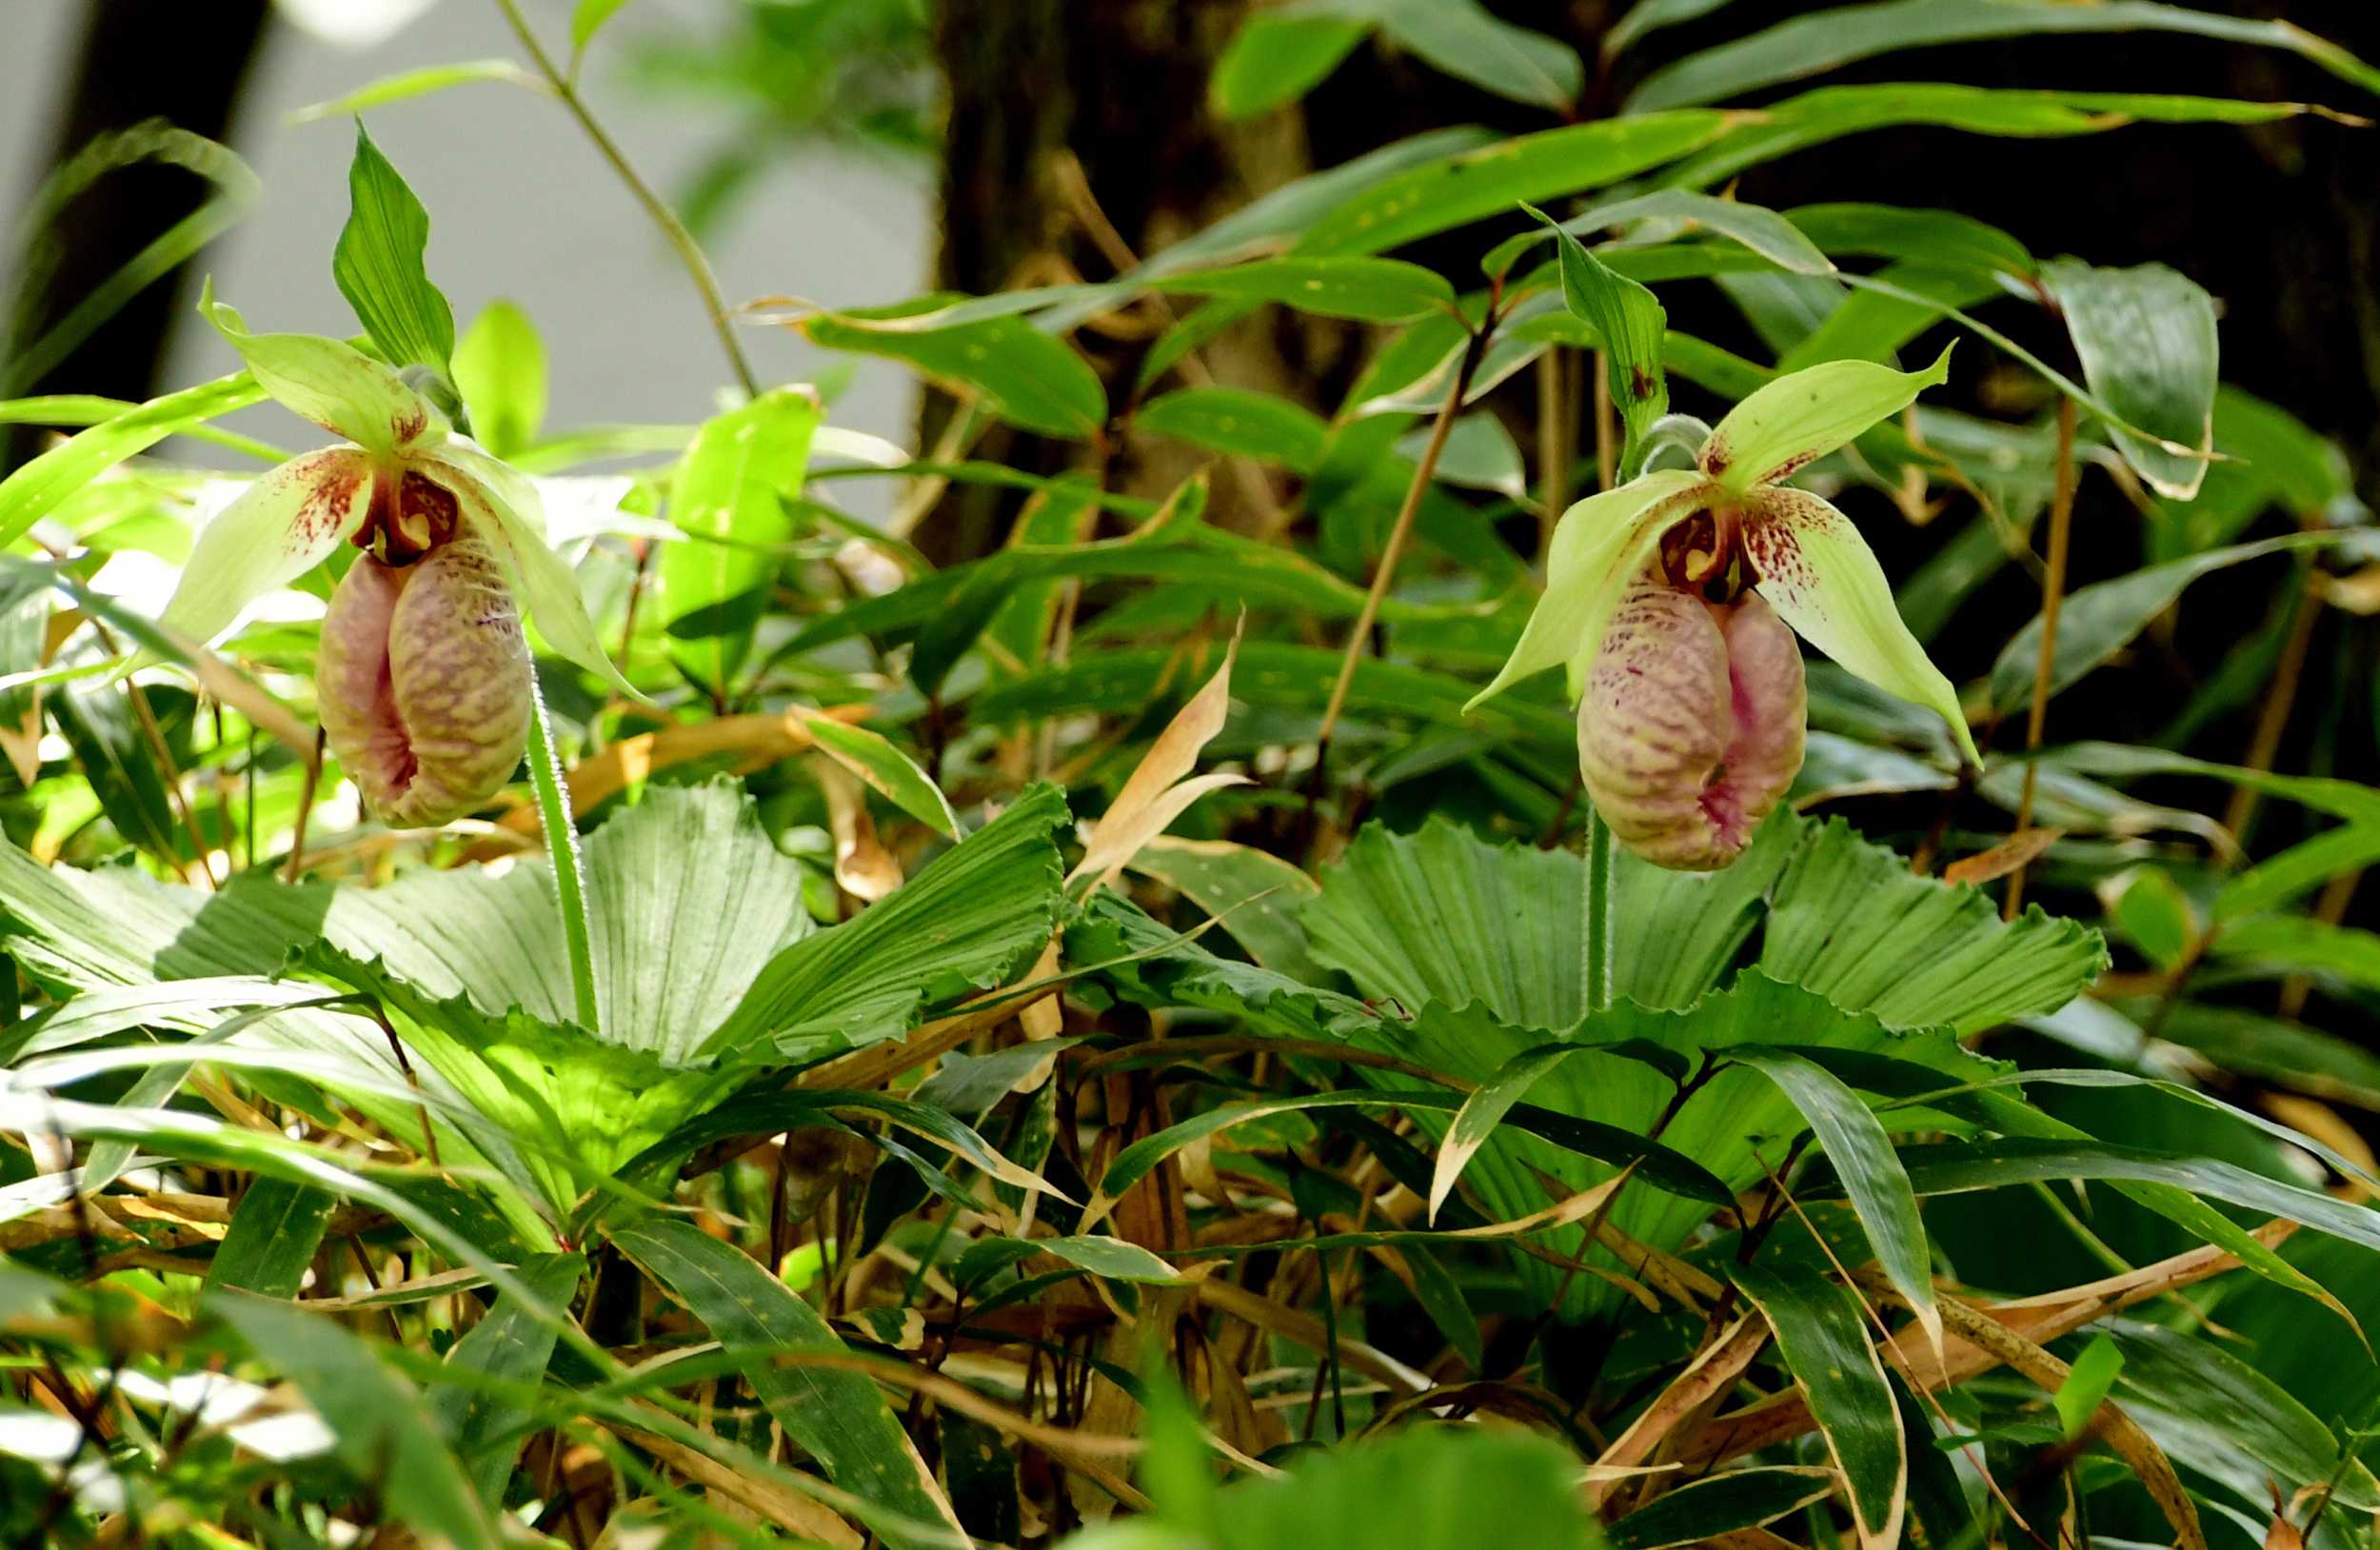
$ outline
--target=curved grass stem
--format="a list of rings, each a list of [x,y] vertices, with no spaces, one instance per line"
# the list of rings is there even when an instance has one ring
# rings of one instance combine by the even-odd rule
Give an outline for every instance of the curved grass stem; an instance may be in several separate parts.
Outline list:
[[[758,395],[759,383],[734,333],[734,327],[716,278],[701,248],[671,207],[639,175],[621,149],[588,109],[571,78],[560,69],[527,25],[515,0],[496,0],[509,26],[547,84],[661,230],[694,281],[739,383],[747,394]]]
[[[1367,595],[1349,635],[1339,670],[1323,712],[1317,736],[1316,785],[1319,793],[1330,741],[1345,704],[1355,675],[1423,500],[1483,352],[1489,330],[1485,328],[1472,337],[1446,399],[1438,415],[1378,562]]]
[[[2057,455],[2043,586],[2042,632],[2028,716],[2026,747],[2029,755],[2037,755],[2044,737],[2047,706],[2053,686],[2055,657],[2078,474],[2073,456],[2078,415],[2073,398],[2060,400],[2057,422]],[[2014,831],[2020,835],[2032,825],[2039,767],[2037,756],[2026,763]],[[2011,872],[2003,901],[2003,919],[2013,921],[2021,910],[2026,868],[2021,864]]]

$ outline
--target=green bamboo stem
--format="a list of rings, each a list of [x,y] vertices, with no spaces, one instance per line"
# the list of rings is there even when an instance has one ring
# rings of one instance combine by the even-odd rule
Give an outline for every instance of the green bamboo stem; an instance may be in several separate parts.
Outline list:
[[[532,664],[529,670],[531,706],[528,761],[543,828],[551,859],[572,986],[576,1020],[588,1032],[599,1032],[599,1011],[591,956],[591,944],[583,864],[543,694]]]

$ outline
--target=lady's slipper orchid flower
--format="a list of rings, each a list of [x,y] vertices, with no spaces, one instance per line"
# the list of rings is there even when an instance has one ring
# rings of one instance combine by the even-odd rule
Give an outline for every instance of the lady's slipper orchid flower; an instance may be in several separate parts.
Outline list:
[[[1901,621],[1881,566],[1848,519],[1825,500],[1779,482],[1900,410],[1947,375],[1948,351],[1926,371],[1906,374],[1871,362],[1834,362],[1779,378],[1744,399],[1704,440],[1692,469],[1657,470],[1571,507],[1551,544],[1547,587],[1509,661],[1474,705],[1524,676],[1563,664],[1579,708],[1581,765],[1589,794],[1624,846],[1663,865],[1702,869],[1727,864],[1784,793],[1801,761],[1804,705],[1799,660],[1778,621],[1862,680],[1943,714],[1966,760],[1980,763],[1954,688]]]
[[[231,626],[248,603],[309,571],[347,541],[365,550],[343,580],[326,619],[317,682],[326,737],[378,817],[404,825],[443,824],[486,803],[516,766],[526,737],[530,686],[516,594],[555,650],[634,696],[604,652],[568,568],[548,547],[535,485],[465,438],[393,369],[342,343],[308,335],[248,333],[236,310],[207,297],[201,310],[243,357],[259,384],[285,407],[347,439],[347,444],[297,456],[265,475],[204,527],[160,622],[168,630],[203,644]]]

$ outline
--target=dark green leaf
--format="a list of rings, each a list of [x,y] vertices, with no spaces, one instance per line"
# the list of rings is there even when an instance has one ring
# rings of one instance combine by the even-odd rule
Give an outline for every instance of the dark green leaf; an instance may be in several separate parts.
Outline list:
[[[2213,446],[2212,415],[2218,376],[2218,336],[2213,300],[2193,280],[2159,263],[2126,268],[2096,268],[2073,260],[2057,260],[2044,267],[2041,279],[2064,315],[2092,390],[2129,424],[2161,440],[2150,441],[2128,430],[2110,427],[2117,447],[2151,487],[2171,499],[2187,501],[2198,493]]]
[[[1433,270],[1399,261],[1359,256],[1306,256],[1294,254],[1224,268],[1166,275],[1142,282],[1155,291],[1213,296],[1235,302],[1270,302],[1318,315],[1378,323],[1403,322],[1454,307],[1453,286]]]
[[[206,1277],[207,1290],[238,1289],[279,1301],[296,1297],[323,1237],[336,1199],[323,1190],[279,1179],[259,1178],[251,1183],[233,1214],[230,1227],[218,1246]]]
[[[531,1260],[517,1267],[523,1285],[542,1305],[542,1317],[524,1312],[518,1294],[504,1294],[448,1352],[446,1366],[459,1373],[518,1384],[535,1384],[543,1379],[556,1341],[555,1319],[565,1318],[586,1262],[577,1255],[549,1255]],[[533,1416],[526,1407],[464,1381],[435,1388],[429,1401],[440,1430],[470,1476],[484,1501],[500,1502]]]
[[[1724,1047],[1722,1056],[1751,1065],[1775,1081],[1801,1113],[1821,1144],[1887,1278],[1909,1303],[1937,1349],[1943,1337],[1934,1294],[1931,1249],[1909,1179],[1881,1123],[1864,1102],[1839,1079],[1802,1054],[1758,1045]],[[1874,1500],[1863,1494],[1863,1516]]]
[[[931,294],[895,307],[814,315],[802,324],[802,331],[820,346],[900,359],[930,377],[980,393],[989,411],[1023,428],[1061,438],[1088,439],[1099,435],[1108,415],[1105,392],[1092,369],[1063,341],[1014,316],[923,331],[898,326],[902,320],[941,309],[957,298]]]
[[[1103,1198],[1118,1199],[1151,1169],[1182,1147],[1240,1123],[1279,1114],[1339,1107],[1405,1109],[1419,1112],[1454,1112],[1461,1106],[1456,1094],[1437,1090],[1401,1088],[1392,1090],[1312,1094],[1224,1104],[1128,1145],[1119,1153],[1099,1183]],[[1636,1164],[1637,1178],[1650,1187],[1711,1204],[1735,1198],[1715,1175],[1683,1154],[1621,1128],[1523,1105],[1513,1109],[1505,1123],[1576,1152],[1616,1166]]]
[[[1911,126],[1935,126],[1970,133],[2024,138],[2064,137],[2100,133],[2140,123],[2198,123],[2254,124],[2291,117],[2309,110],[2299,105],[2158,94],[1992,89],[1942,83],[1892,84],[1819,88],[1745,116],[1664,175],[1663,182],[1677,187],[1709,188],[1778,157],[1859,133]],[[1646,116],[1658,120],[1688,109],[1673,109]]]
[[[1612,1550],[1663,1550],[1718,1540],[1736,1531],[1755,1528],[1824,1500],[1835,1492],[1835,1475],[1821,1468],[1784,1466],[1733,1470],[1694,1480],[1626,1515],[1611,1526],[1606,1539]]]
[[[2231,1485],[2252,1500],[2268,1478],[2278,1480],[2285,1495],[2335,1480],[2339,1505],[2365,1513],[2380,1506],[2380,1484],[2362,1461],[2343,1459],[2339,1441],[2316,1414],[2271,1378],[2225,1345],[2152,1324],[2128,1320],[2115,1325],[2111,1340],[2122,1359],[2116,1383],[2127,1410],[2176,1461]]]
[[[1953,210],[1853,203],[1835,203],[1799,207],[1784,215],[1814,246],[1830,255],[1873,257],[1947,268],[1973,268],[2029,278],[2037,271],[2037,263],[2022,244],[2002,229]]]
[[[611,1241],[698,1316],[723,1346],[739,1355],[744,1379],[784,1429],[837,1484],[882,1508],[890,1520],[872,1524],[896,1547],[932,1542],[919,1530],[957,1521],[874,1381],[861,1372],[771,1362],[769,1352],[843,1354],[846,1349],[822,1316],[771,1274],[734,1247],[707,1236],[687,1221],[657,1218],[611,1230]]]
[[[2341,534],[2317,532],[2291,534],[2210,551],[2139,569],[2074,590],[2063,601],[2052,678],[2052,693],[2060,692],[2109,660],[2154,618],[2172,606],[2186,586],[2208,574],[2274,553],[2320,547],[2342,542]],[[1991,682],[1993,703],[2002,713],[2026,704],[2032,694],[2043,635],[2042,618],[2037,613],[2008,644],[1993,666]]]
[[[2098,31],[2159,30],[2190,33],[2235,44],[2271,47],[2294,52],[2345,79],[2380,92],[2380,73],[2343,50],[2286,22],[2254,20],[2189,10],[2150,0],[2097,0],[2079,6],[2065,0],[1889,0],[1811,12],[1672,63],[1647,77],[1627,99],[1630,112],[1717,102],[1896,50],[1971,41]]]
[[[1477,0],[1329,0],[1330,8],[1341,13],[1374,18],[1391,38],[1440,70],[1502,97],[1563,112],[1584,90],[1584,68],[1576,52],[1557,38],[1513,25],[1494,15]]]
[[[1866,1316],[1855,1294],[1811,1266],[1795,1263],[1733,1265],[1728,1273],[1772,1326],[1781,1357],[1802,1393],[1846,1481],[1863,1544],[1898,1544],[1906,1506],[1908,1448],[1892,1391],[1866,1325]]]
[[[1988,1141],[1921,1144],[1902,1147],[1899,1160],[1914,1189],[1921,1195],[1995,1188],[2029,1182],[2071,1180],[2147,1182],[2171,1186],[2251,1210],[2269,1212],[2371,1249],[2380,1249],[2380,1213],[2209,1158],[2176,1156],[2083,1139],[2006,1137]]]

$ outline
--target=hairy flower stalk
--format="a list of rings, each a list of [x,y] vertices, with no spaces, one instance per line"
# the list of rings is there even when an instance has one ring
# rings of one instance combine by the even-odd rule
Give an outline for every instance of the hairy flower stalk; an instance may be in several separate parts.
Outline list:
[[[1573,506],[1555,532],[1546,590],[1507,665],[1476,703],[1539,669],[1563,664],[1577,705],[1580,768],[1588,795],[1621,846],[1659,865],[1708,870],[1732,863],[1788,791],[1804,757],[1806,693],[1795,632],[1868,683],[1942,713],[1966,762],[1979,763],[1954,691],[1900,620],[1880,566],[1844,515],[1818,496],[1778,483],[1902,408],[1946,374],[1947,356],[1924,373],[1904,373],[1865,362],[1836,362],[1779,379],[1745,399],[1703,442],[1694,468],[1653,472]]]
[[[533,484],[451,429],[442,413],[389,368],[334,340],[248,333],[236,311],[207,298],[201,308],[271,395],[301,415],[350,439],[347,445],[304,454],[268,472],[203,528],[160,624],[201,643],[224,632],[253,599],[299,577],[348,542],[364,551],[342,580],[324,621],[317,666],[318,708],[327,741],[375,817],[394,826],[436,826],[483,806],[508,780],[524,750],[532,694],[523,604],[553,648],[633,696],[599,645],[569,571],[545,545],[543,507]]]

